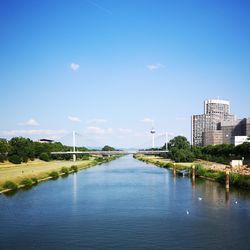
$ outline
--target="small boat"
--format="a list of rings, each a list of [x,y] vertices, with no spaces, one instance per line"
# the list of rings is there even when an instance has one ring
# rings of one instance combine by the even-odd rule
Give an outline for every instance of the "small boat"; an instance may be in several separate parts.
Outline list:
[[[178,175],[187,176],[190,174],[189,170],[179,170],[181,171],[177,171],[177,173]]]

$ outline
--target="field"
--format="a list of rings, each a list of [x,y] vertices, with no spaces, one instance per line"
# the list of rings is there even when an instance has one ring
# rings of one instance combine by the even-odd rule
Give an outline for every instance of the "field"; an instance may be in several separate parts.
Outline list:
[[[54,161],[46,162],[39,160],[30,161],[27,163],[18,164],[18,165],[7,162],[5,163],[0,163],[0,186],[2,186],[4,182],[10,180],[16,183],[19,183],[22,179],[27,178],[35,177],[39,179],[47,177],[48,173],[52,171],[58,171],[63,167],[71,167],[72,165],[76,165],[80,169],[89,167],[89,166],[94,164],[94,162],[95,158],[91,158],[90,160],[78,161],[74,162],[70,161]]]

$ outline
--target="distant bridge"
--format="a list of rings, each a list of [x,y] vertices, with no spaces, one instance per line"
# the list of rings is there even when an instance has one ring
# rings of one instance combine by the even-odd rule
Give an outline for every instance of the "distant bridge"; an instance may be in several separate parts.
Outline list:
[[[67,154],[76,155],[82,154],[99,155],[115,155],[132,154],[157,154],[166,153],[169,151],[165,150],[126,150],[128,151],[124,150],[125,151],[119,150],[121,151],[69,151],[61,152],[51,152],[52,155],[62,155]]]
[[[68,154],[73,156],[73,161],[76,161],[76,155],[83,155],[81,154],[90,155],[108,155],[108,156],[112,155],[116,155],[135,154],[156,154],[167,153],[167,147],[166,150],[123,150],[106,151],[100,150],[95,150],[77,151],[76,146],[76,134],[74,130],[73,132],[73,150],[71,151],[65,151],[55,152],[51,152],[52,155],[64,155]],[[154,133],[152,134],[153,138],[152,136],[153,147],[154,145]],[[167,145],[167,139],[166,141],[166,147]]]

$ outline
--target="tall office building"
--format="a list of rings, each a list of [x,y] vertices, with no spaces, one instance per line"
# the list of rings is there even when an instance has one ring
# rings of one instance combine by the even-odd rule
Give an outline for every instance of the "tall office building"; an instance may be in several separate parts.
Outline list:
[[[230,105],[229,101],[217,99],[208,99],[210,100],[205,100],[204,105],[204,114],[198,115],[193,115],[192,118],[192,132],[191,130],[192,145],[199,146],[210,144],[217,144],[222,143],[222,136],[217,131],[214,135],[212,132],[218,130],[219,123],[223,121],[235,121],[235,116],[230,114]]]

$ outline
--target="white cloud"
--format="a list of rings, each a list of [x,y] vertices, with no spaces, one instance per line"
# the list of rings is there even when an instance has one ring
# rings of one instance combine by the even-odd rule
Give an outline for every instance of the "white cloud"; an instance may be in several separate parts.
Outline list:
[[[158,69],[166,67],[162,64],[160,63],[156,63],[154,64],[150,64],[146,66],[148,70],[153,71]]]
[[[153,124],[154,122],[154,120],[150,118],[144,118],[142,121],[142,122],[149,123]]]
[[[102,124],[107,122],[107,120],[105,119],[96,118],[94,119],[88,120],[87,123],[90,124]]]
[[[72,63],[71,62],[70,67],[73,71],[77,71],[79,69],[80,65],[80,64],[75,63]]]
[[[24,126],[39,126],[40,124],[34,119],[32,118],[24,122],[19,123],[19,125]]]
[[[63,130],[2,130],[4,131],[0,131],[0,134],[4,136],[12,136],[10,137],[17,136],[28,136],[41,135],[50,136],[66,134],[64,133],[67,131]]]
[[[70,120],[72,122],[81,122],[80,118],[78,117],[72,116],[68,116],[68,120]]]
[[[88,133],[96,135],[109,135],[113,133],[113,129],[111,128],[102,128],[95,126],[91,126],[87,127],[87,129]]]

